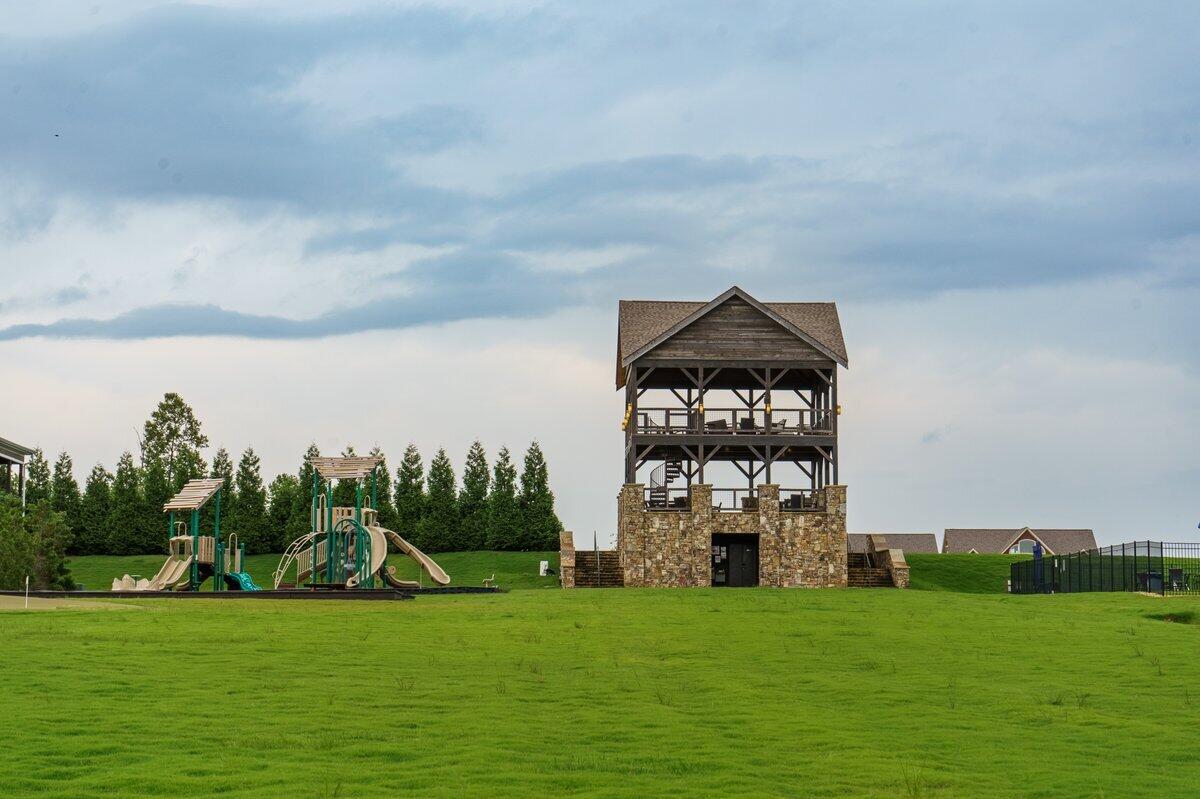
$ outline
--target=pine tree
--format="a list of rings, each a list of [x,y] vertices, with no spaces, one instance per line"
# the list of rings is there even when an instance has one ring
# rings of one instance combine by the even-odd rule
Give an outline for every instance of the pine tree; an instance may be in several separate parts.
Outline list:
[[[231,531],[237,533],[238,541],[245,544],[247,554],[258,554],[269,552],[269,543],[266,539],[266,494],[261,475],[261,464],[259,458],[252,448],[247,448],[240,459],[235,480],[237,500],[231,520]]]
[[[521,536],[521,516],[516,487],[516,471],[507,447],[502,447],[498,454],[493,470],[492,485],[488,500],[487,523],[485,545],[488,550],[514,550],[518,548]]]
[[[51,508],[55,511],[63,514],[68,534],[65,544],[73,554],[78,554],[74,543],[79,539],[82,525],[81,516],[81,496],[79,486],[73,473],[73,462],[69,454],[64,451],[59,456],[55,464],[51,484]]]
[[[187,478],[203,475],[203,461],[198,451],[208,446],[208,439],[201,431],[201,425],[193,410],[178,393],[170,392],[165,395],[144,425],[141,441],[143,468],[148,468],[153,463],[159,463],[164,472],[165,484],[175,493]]]
[[[336,480],[334,490],[334,505],[338,507],[354,507],[356,498],[356,481],[352,479]],[[356,453],[353,445],[347,445],[341,454],[342,457],[355,457]]]
[[[108,523],[111,510],[111,487],[113,476],[100,464],[96,464],[87,479],[81,505],[81,525],[74,549],[79,553],[86,555],[110,554]]]
[[[453,469],[444,449],[439,449],[430,464],[424,513],[418,526],[417,547],[427,552],[439,552],[450,551],[456,538],[459,525],[455,479]]]
[[[0,590],[23,590],[26,576],[30,577],[32,581],[36,558],[36,549],[33,538],[29,533],[25,524],[20,500],[16,496],[0,495]],[[38,505],[44,505],[49,499],[39,500]]]
[[[291,540],[288,529],[298,494],[302,493],[299,478],[290,474],[280,474],[270,483],[266,528],[263,541],[264,551],[272,553],[280,553],[284,551]]]
[[[138,554],[158,551],[157,547],[147,548],[141,530],[146,515],[139,473],[131,453],[126,451],[121,456],[118,462],[112,486],[109,515],[107,520],[108,540],[105,546],[107,553],[117,555]]]
[[[224,480],[221,492],[221,513],[223,534],[228,522],[233,517],[236,504],[236,491],[233,462],[228,452],[224,447],[220,447],[215,454],[208,474],[209,478],[219,478]],[[207,503],[202,511],[202,527],[206,530],[212,530],[215,519],[215,498]]]
[[[39,447],[33,453],[28,464],[25,491],[25,500],[27,505],[32,505],[42,501],[50,501],[52,492],[51,481],[51,468],[42,451]]]
[[[168,539],[176,534],[176,530],[168,530],[169,516],[163,512],[163,507],[176,492],[171,490],[165,465],[161,460],[152,460],[142,470],[142,490],[141,517],[138,529],[137,552],[143,554],[155,554],[167,552]],[[176,522],[188,521],[187,514],[176,514]]]
[[[521,549],[528,551],[556,550],[559,545],[559,537],[563,527],[554,510],[554,497],[549,487],[547,464],[538,442],[533,441],[526,453],[521,478],[520,508],[521,512]]]
[[[25,528],[33,543],[35,558],[31,582],[33,587],[45,590],[71,590],[75,588],[75,583],[66,564],[66,550],[72,538],[72,533],[67,523],[66,514],[54,510],[49,503],[43,501],[25,509]]]
[[[392,495],[390,474],[385,456],[380,447],[376,446],[371,450],[370,455],[381,459],[374,476],[376,499],[375,507],[378,515],[379,525],[388,529],[395,529],[396,517],[395,509],[392,499]],[[368,478],[368,492],[370,488],[370,478]]]
[[[312,495],[315,470],[310,462],[311,458],[317,457],[321,454],[315,443],[308,445],[298,475],[299,488],[293,500],[292,512],[289,517],[285,539],[289,543],[312,531]]]
[[[425,511],[424,472],[421,456],[415,445],[410,443],[406,448],[401,464],[397,471],[397,479],[395,493],[395,503],[396,513],[394,530],[404,538],[415,543],[418,536],[418,528]]]
[[[480,442],[475,440],[469,449],[464,466],[462,487],[458,502],[461,521],[455,548],[461,551],[474,551],[483,549],[487,538],[488,492],[490,481],[490,474],[485,452]]]

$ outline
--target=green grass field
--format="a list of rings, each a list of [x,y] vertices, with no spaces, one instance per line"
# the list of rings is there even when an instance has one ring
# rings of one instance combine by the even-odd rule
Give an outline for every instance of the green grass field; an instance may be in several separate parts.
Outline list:
[[[1195,795],[1200,784],[1200,657],[1200,601],[1121,594],[1014,596],[953,591],[958,570],[913,559],[913,579],[938,590],[694,590],[518,591],[496,595],[424,596],[405,602],[126,601],[129,611],[59,610],[0,613],[0,671],[6,682],[0,697],[0,781],[5,796],[464,796],[669,796],[1154,797]],[[471,568],[486,568],[492,552],[457,555]],[[980,560],[970,567],[1006,574],[1002,559]]]

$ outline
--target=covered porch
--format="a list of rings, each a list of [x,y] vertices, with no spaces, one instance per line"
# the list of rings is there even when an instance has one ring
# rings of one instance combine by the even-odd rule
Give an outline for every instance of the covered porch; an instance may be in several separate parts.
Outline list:
[[[34,453],[33,449],[0,437],[0,486],[5,492],[19,496],[24,505],[27,459]]]

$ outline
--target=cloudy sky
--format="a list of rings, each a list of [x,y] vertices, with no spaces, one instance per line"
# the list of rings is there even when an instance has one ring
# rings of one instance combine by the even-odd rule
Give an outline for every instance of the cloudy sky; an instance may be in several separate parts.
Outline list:
[[[1196,67],[1197,3],[712,3],[478,3],[222,2],[166,5],[142,0],[48,0],[0,17],[0,436],[74,455],[81,478],[98,459],[111,467],[164,390],[180,391],[198,410],[215,445],[257,448],[269,472],[293,470],[306,445],[382,447],[395,459],[406,443],[447,448],[458,466],[471,439],[521,449],[536,436],[548,452],[561,517],[580,536],[611,537],[621,473],[621,400],[612,385],[617,298],[709,299],[735,282],[763,300],[837,300],[852,362],[842,381],[843,468],[853,530],[921,531],[964,526],[1090,526],[1107,542],[1146,537],[1192,541],[1200,518],[1200,76]]]

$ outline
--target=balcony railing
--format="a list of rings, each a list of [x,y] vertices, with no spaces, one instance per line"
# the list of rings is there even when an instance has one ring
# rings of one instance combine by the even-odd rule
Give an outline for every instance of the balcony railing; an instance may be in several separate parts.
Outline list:
[[[758,490],[747,488],[712,488],[713,507],[720,511],[756,511],[760,508]],[[788,512],[819,511],[824,510],[824,493],[818,489],[804,488],[780,488],[778,504],[781,511]]]
[[[670,487],[654,488],[645,488],[645,505],[648,510],[671,511],[690,511],[690,492],[688,487],[668,488]]]
[[[834,411],[827,409],[773,409],[769,421],[765,409],[725,408],[706,408],[703,413],[696,410],[683,408],[638,408],[635,429],[637,433],[671,435],[702,434],[762,435],[766,434],[815,435],[832,435],[834,431]]]

